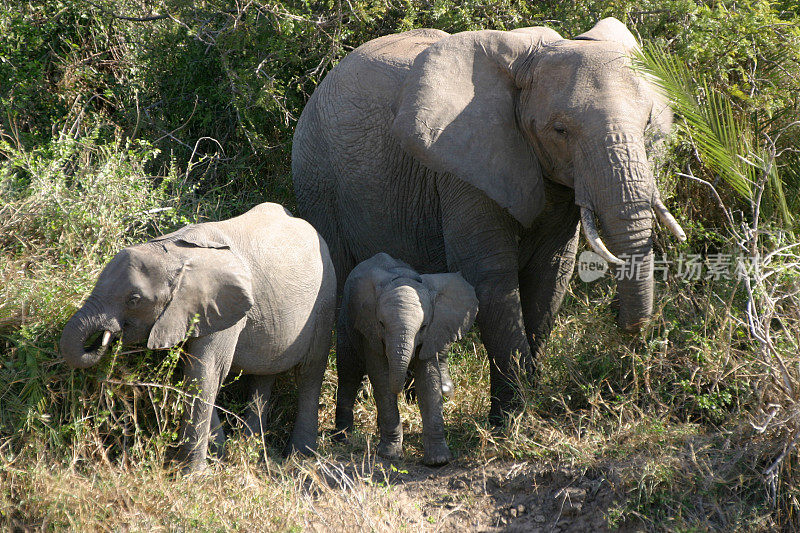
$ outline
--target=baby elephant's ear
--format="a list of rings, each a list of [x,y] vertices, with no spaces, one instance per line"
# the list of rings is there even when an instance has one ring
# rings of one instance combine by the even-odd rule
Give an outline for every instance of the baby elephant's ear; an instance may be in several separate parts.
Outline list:
[[[424,335],[419,357],[423,359],[428,359],[447,348],[449,344],[461,338],[472,326],[478,311],[478,301],[473,288],[459,273],[443,273],[421,275],[423,284],[431,291],[433,304],[433,316]]]
[[[169,252],[178,255],[183,264],[173,283],[171,300],[152,328],[148,341],[148,348],[161,349],[176,345],[188,336],[198,337],[229,328],[241,320],[253,304],[251,273],[240,257],[228,249],[215,246],[207,248],[191,245],[171,248]]]

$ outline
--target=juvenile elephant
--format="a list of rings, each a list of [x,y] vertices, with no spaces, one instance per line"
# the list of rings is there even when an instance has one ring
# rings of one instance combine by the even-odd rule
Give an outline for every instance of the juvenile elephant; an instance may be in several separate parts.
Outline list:
[[[453,393],[446,358],[449,345],[469,330],[477,313],[478,300],[472,287],[458,273],[445,273],[420,275],[408,265],[384,253],[380,253],[355,267],[345,282],[338,329],[339,345],[348,347],[346,354],[359,359],[358,364],[365,366],[372,385],[377,408],[380,440],[377,450],[382,457],[395,458],[402,456],[402,427],[397,402],[410,366],[413,372],[423,426],[424,462],[429,465],[446,464],[452,456],[445,439],[442,409],[442,394]],[[360,380],[351,375],[340,373],[337,400],[337,429],[349,432],[353,423],[353,407]]]
[[[686,236],[660,200],[646,149],[646,130],[662,136],[671,126],[672,113],[651,86],[631,68],[630,54],[639,44],[622,22],[609,17],[572,41],[545,27],[522,28],[511,31],[473,31],[451,34],[425,28],[379,38],[358,47],[329,72],[307,103],[295,131],[292,156],[293,179],[300,213],[318,229],[330,245],[340,285],[356,264],[382,250],[423,272],[459,271],[475,289],[481,307],[476,319],[491,362],[491,421],[497,425],[512,405],[514,377],[513,354],[519,354],[522,368],[529,373],[548,336],[574,268],[580,220],[588,243],[610,263],[637,262],[618,283],[620,327],[636,331],[652,312],[653,278],[652,213],[682,240]],[[340,345],[337,351],[339,373],[359,375],[365,372]],[[599,237],[595,215],[608,245]]]
[[[279,204],[264,203],[237,217],[228,220],[191,225],[148,242],[123,249],[104,268],[90,296],[66,324],[60,340],[60,350],[68,365],[82,369],[98,363],[114,337],[127,344],[146,342],[149,349],[167,349],[188,338],[183,348],[189,355],[185,363],[185,375],[196,387],[198,397],[184,415],[177,460],[189,471],[204,467],[211,426],[220,426],[214,404],[219,388],[229,371],[251,374],[252,396],[264,401],[254,402],[246,424],[252,433],[260,433],[260,413],[255,406],[267,400],[277,374],[294,368],[298,386],[298,411],[293,432],[284,453],[294,450],[308,452],[316,447],[319,397],[328,355],[335,308],[336,278],[326,243],[308,223],[293,216]],[[94,345],[87,348],[90,338],[101,333]]]

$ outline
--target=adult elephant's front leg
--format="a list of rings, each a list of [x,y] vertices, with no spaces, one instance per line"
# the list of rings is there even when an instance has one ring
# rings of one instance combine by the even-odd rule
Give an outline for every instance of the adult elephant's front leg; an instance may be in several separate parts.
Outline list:
[[[567,290],[573,272],[579,237],[579,222],[580,211],[574,202],[574,191],[566,187],[546,181],[548,200],[544,211],[536,221],[533,228],[524,234],[521,245],[520,295],[522,304],[525,328],[531,351],[531,360],[523,362],[527,376],[532,376],[553,326],[555,317]]]
[[[504,423],[504,417],[513,407],[517,377],[516,360],[529,360],[531,356],[525,332],[518,280],[519,264],[518,234],[521,228],[515,220],[479,190],[453,177],[440,177],[438,184],[442,213],[442,224],[449,271],[460,271],[465,279],[473,285],[479,301],[479,310],[476,320],[490,363],[491,396],[490,423],[497,425]]]
[[[515,406],[517,400],[520,363],[531,359],[530,348],[526,338],[522,317],[522,311],[516,273],[510,271],[505,273],[489,276],[475,283],[476,294],[479,300],[479,311],[476,321],[481,333],[481,338],[488,354],[490,365],[490,406],[489,419],[491,424],[496,426],[504,423],[504,418]]]

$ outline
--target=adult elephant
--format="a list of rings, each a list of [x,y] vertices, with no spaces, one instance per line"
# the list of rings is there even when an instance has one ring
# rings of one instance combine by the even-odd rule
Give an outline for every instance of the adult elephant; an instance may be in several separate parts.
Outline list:
[[[551,29],[540,27],[503,31],[488,30],[451,34],[427,28],[379,38],[358,47],[327,75],[306,105],[295,132],[291,165],[300,214],[314,225],[329,244],[340,284],[357,263],[383,251],[423,272],[458,271],[474,286],[479,300],[478,326],[490,359],[491,398],[490,421],[500,424],[513,399],[513,356],[518,352],[523,369],[529,373],[550,331],[573,270],[580,222],[591,246],[610,263],[621,263],[617,256],[638,259],[641,275],[619,281],[619,326],[634,331],[651,315],[653,299],[652,254],[653,211],[682,239],[683,232],[661,202],[646,152],[646,129],[664,133],[671,126],[671,112],[644,79],[631,69],[630,52],[638,46],[634,37],[620,21],[608,17],[574,40],[566,40]],[[351,356],[340,357],[338,405],[356,393],[365,369],[346,366]],[[337,428],[346,429],[352,422],[352,414],[337,409]],[[608,248],[600,238],[593,217],[598,217]]]

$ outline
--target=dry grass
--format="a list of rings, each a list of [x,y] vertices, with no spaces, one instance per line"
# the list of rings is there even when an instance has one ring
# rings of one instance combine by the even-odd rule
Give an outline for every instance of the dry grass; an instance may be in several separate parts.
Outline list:
[[[573,284],[534,382],[520,385],[526,406],[501,432],[488,425],[488,362],[476,331],[452,348],[450,359],[457,395],[443,407],[455,464],[438,470],[422,467],[421,421],[417,407],[400,400],[406,435],[406,459],[395,464],[374,458],[376,415],[368,385],[354,411],[357,430],[348,446],[330,442],[334,416],[336,373],[331,365],[323,383],[319,456],[283,461],[278,456],[293,421],[294,391],[289,379],[278,380],[265,446],[242,437],[235,416],[229,416],[231,438],[226,458],[201,474],[183,477],[164,467],[182,405],[176,373],[180,352],[120,351],[93,370],[77,372],[65,368],[55,350],[59,329],[89,290],[97,273],[114,250],[146,233],[147,226],[182,222],[180,205],[192,205],[190,196],[179,201],[143,172],[147,150],[119,159],[114,150],[66,143],[66,164],[44,170],[28,155],[18,153],[2,174],[0,295],[0,528],[91,530],[425,530],[502,529],[603,528],[765,530],[796,525],[798,508],[795,399],[798,325],[790,297],[773,308],[772,348],[758,349],[743,313],[750,295],[736,282],[659,282],[656,319],[636,338],[621,334],[614,325],[611,283]],[[144,211],[162,203],[175,206],[174,218],[131,221],[125,214],[128,203]],[[234,378],[218,402],[234,414],[244,406]],[[784,268],[777,286],[790,295],[798,277]],[[565,489],[583,491],[585,501],[566,510]],[[121,203],[112,209],[101,208],[110,190]],[[77,177],[74,157],[88,165]],[[781,373],[776,356],[787,370]]]

